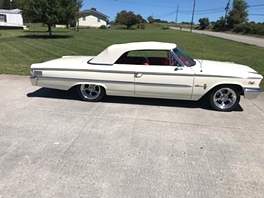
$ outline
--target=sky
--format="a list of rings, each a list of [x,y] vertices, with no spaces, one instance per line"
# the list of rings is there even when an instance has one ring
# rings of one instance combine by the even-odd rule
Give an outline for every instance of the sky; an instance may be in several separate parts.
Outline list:
[[[194,23],[198,24],[198,20],[201,18],[208,17],[211,22],[218,20],[221,16],[225,16],[225,8],[229,0],[83,0],[83,6],[81,10],[89,9],[93,7],[98,11],[108,16],[109,16],[109,21],[115,20],[116,14],[123,10],[132,11],[136,14],[140,14],[143,18],[147,20],[148,16],[153,16],[154,19],[158,19],[165,20],[169,22],[175,22],[180,23],[184,21],[187,22],[191,22],[192,18],[192,14],[194,2],[195,2]],[[248,9],[249,17],[249,21],[264,22],[264,0],[246,0],[246,1],[250,7]],[[230,8],[232,8],[232,4],[233,0],[230,0]],[[177,14],[177,6],[178,8],[178,17]]]

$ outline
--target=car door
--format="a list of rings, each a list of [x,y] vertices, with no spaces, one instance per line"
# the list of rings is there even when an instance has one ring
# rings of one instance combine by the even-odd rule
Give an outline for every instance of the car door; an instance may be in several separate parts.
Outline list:
[[[191,97],[193,86],[194,77],[194,73],[191,67],[183,66],[166,66],[162,65],[162,66],[157,65],[153,66],[150,65],[146,66],[137,66],[134,77],[135,85],[135,95],[140,96],[163,98],[182,99],[190,99]]]

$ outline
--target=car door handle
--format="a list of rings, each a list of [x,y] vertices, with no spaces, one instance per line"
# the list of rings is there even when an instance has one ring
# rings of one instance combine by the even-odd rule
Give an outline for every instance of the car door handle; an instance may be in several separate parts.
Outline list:
[[[143,76],[143,73],[135,72],[135,73],[134,77],[139,78]]]
[[[174,71],[183,70],[183,67],[176,67],[174,70]]]

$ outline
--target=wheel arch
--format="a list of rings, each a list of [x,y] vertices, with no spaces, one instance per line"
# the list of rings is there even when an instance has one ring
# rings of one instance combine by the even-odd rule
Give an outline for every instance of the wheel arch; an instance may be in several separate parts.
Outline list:
[[[242,86],[242,85],[234,83],[220,83],[222,84],[217,84],[213,86],[207,91],[205,95],[202,96],[201,99],[208,96],[208,94],[210,94],[212,90],[218,87],[223,86],[230,86],[235,87],[238,91],[240,95],[244,95],[244,90]]]
[[[87,82],[76,82],[78,83],[74,83],[70,88],[70,89],[78,87],[79,85],[86,84],[92,84],[100,86],[104,88],[105,92],[107,92],[107,88],[106,88],[105,84],[101,83]]]

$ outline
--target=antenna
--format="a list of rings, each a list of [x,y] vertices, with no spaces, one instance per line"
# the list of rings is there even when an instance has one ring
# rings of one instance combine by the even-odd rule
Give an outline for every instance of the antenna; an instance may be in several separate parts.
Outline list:
[[[203,72],[202,68],[204,57],[204,42],[202,42],[202,55],[200,65],[200,72]],[[204,37],[205,36],[204,31],[203,29],[203,34],[202,32],[201,37]],[[201,40],[202,40],[202,39],[201,38]]]

